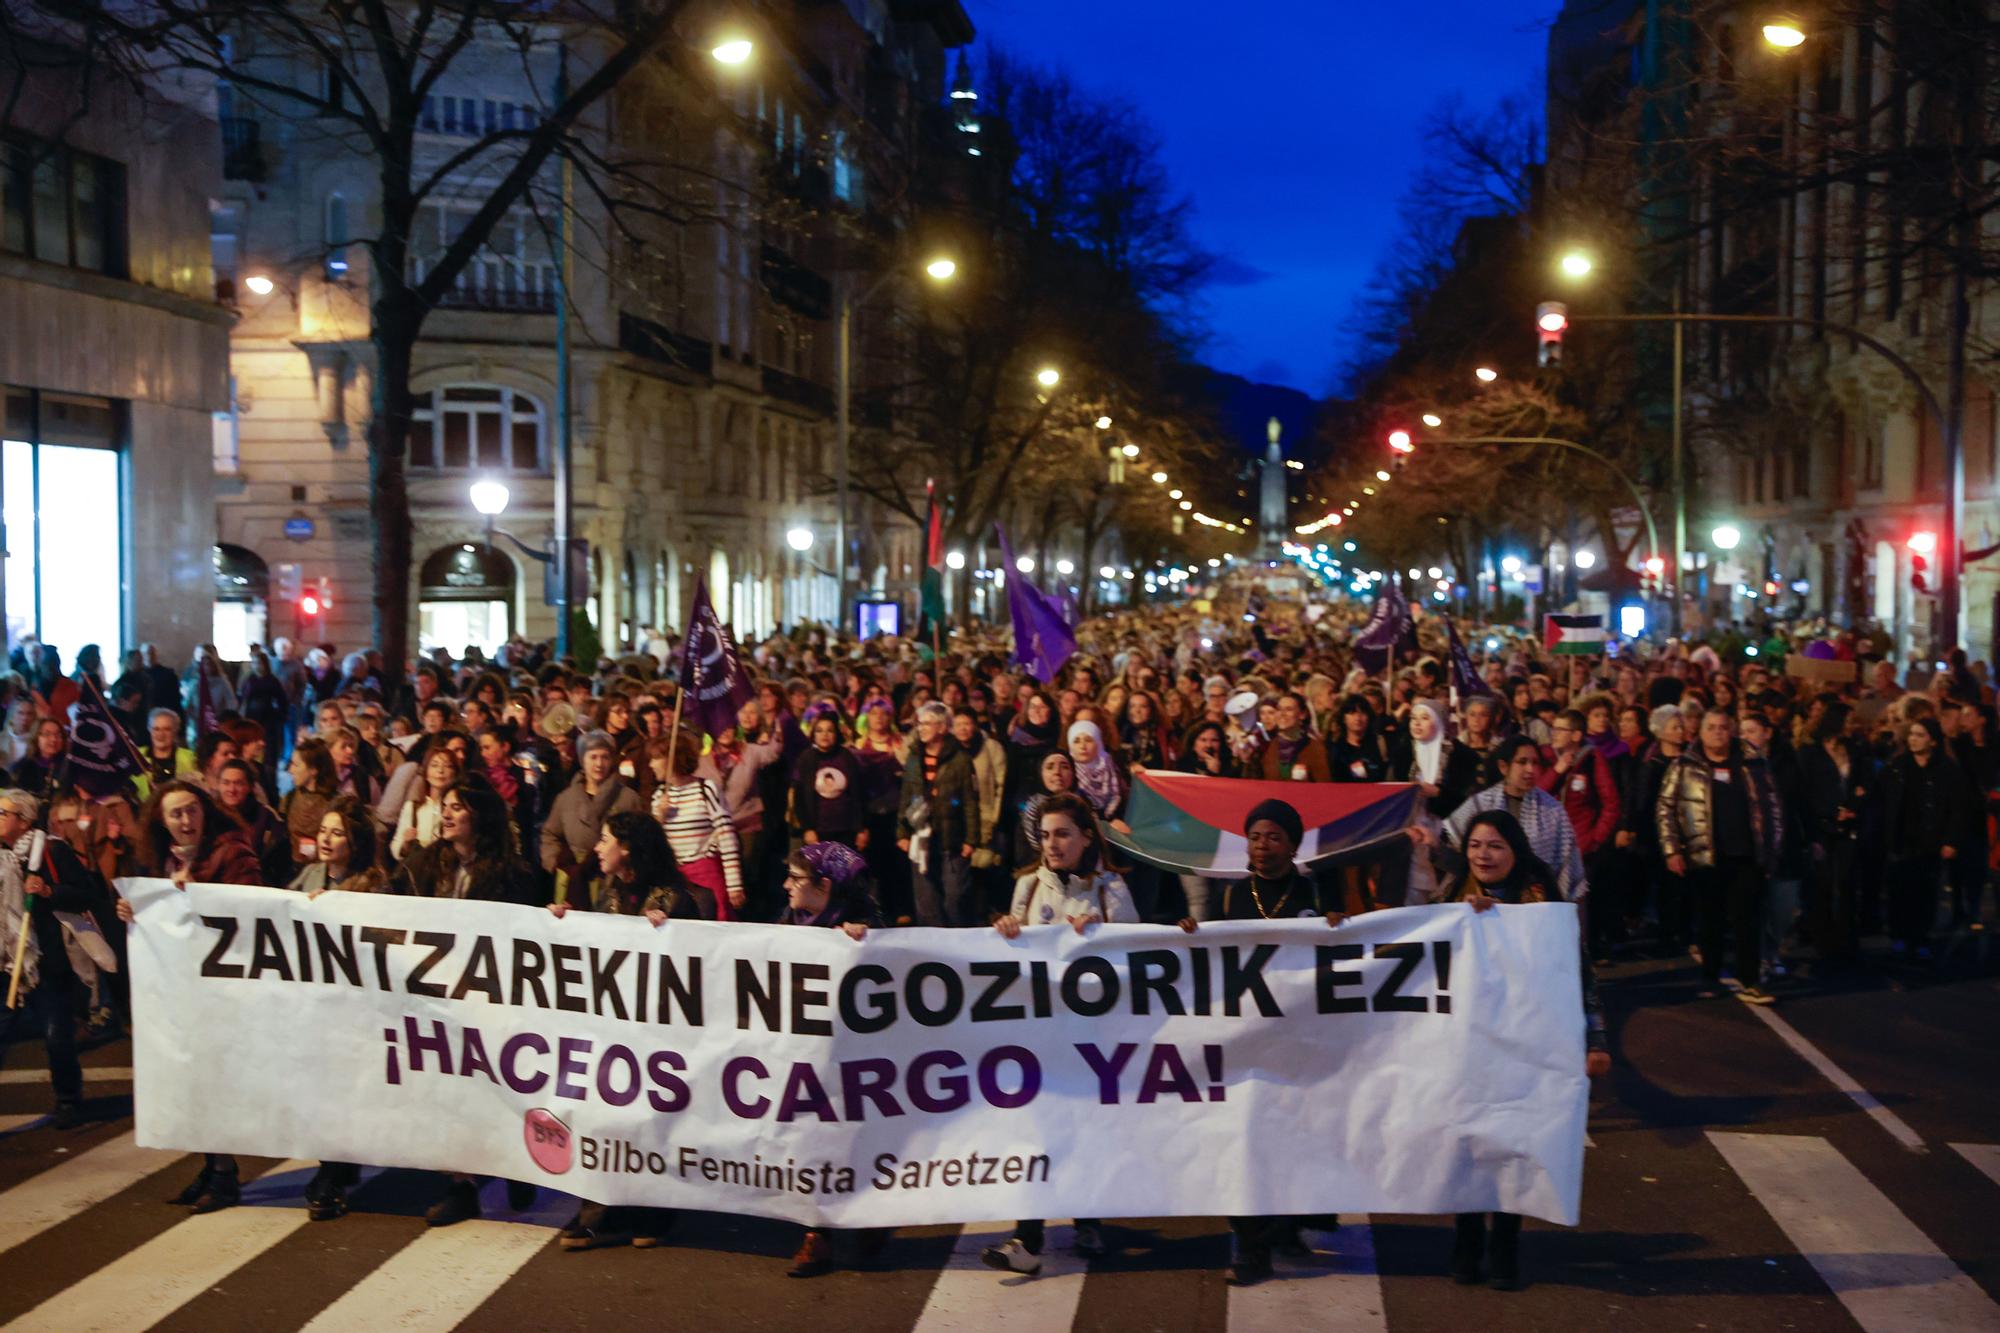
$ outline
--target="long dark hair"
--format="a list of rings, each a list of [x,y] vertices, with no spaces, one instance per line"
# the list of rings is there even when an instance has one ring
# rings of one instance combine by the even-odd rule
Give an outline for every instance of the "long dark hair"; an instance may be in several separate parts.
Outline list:
[[[485,866],[507,864],[517,860],[511,823],[505,803],[489,783],[469,781],[462,777],[445,790],[445,797],[455,793],[473,816],[473,864]]]
[[[1104,858],[1105,846],[1103,834],[1094,810],[1087,799],[1074,790],[1045,794],[1036,817],[1037,823],[1053,814],[1067,816],[1090,840],[1090,845],[1079,859],[1074,874],[1087,877],[1095,874]],[[1045,853],[1037,861],[1038,866],[1045,858]]]
[[[202,810],[202,831],[194,859],[213,844],[218,837],[237,826],[236,821],[224,814],[206,790],[191,781],[176,779],[155,786],[140,816],[139,854],[144,867],[150,874],[166,874],[172,849],[171,837],[164,823],[162,807],[166,797],[181,793],[192,795]]]
[[[1503,808],[1479,813],[1470,821],[1460,842],[1461,847],[1469,845],[1473,832],[1482,826],[1491,827],[1508,845],[1514,855],[1514,866],[1505,880],[1495,886],[1477,885],[1482,894],[1510,902],[1526,901],[1529,890],[1538,887],[1551,896],[1555,895],[1556,877],[1531,848],[1524,830],[1516,817]],[[1477,884],[1469,868],[1458,897]]]
[[[349,842],[348,875],[353,876],[378,869],[379,864],[378,836],[375,823],[367,806],[354,796],[343,794],[329,804],[325,813],[337,816],[341,821]]]
[[[641,898],[656,887],[684,887],[685,880],[661,825],[648,814],[640,811],[621,811],[609,815],[604,822],[604,829],[626,848],[634,873],[634,886]]]

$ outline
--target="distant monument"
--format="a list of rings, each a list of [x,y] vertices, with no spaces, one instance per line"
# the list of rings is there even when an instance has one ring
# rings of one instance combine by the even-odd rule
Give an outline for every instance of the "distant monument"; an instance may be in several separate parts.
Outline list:
[[[1268,444],[1263,461],[1260,518],[1260,554],[1267,559],[1278,558],[1289,527],[1287,515],[1287,484],[1285,463],[1280,443],[1282,430],[1278,417],[1272,416],[1267,423]]]

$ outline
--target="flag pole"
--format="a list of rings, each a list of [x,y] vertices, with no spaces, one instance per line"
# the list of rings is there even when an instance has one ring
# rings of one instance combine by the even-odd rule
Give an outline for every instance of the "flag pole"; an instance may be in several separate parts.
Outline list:
[[[10,1011],[19,1007],[22,973],[32,920],[33,899],[26,891],[24,874],[22,914],[22,922],[12,954],[12,971],[7,1000],[7,1007]]]

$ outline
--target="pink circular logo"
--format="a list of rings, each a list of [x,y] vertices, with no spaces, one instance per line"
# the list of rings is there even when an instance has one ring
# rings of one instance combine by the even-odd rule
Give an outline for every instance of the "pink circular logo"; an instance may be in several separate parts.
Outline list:
[[[524,1136],[528,1152],[535,1164],[547,1173],[559,1175],[569,1171],[573,1160],[572,1137],[568,1126],[552,1113],[543,1109],[535,1109],[525,1113]]]

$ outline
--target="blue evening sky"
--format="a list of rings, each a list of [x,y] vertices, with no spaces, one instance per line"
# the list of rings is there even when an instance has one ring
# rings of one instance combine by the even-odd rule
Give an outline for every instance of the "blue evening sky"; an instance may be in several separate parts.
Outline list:
[[[1509,94],[1531,95],[1538,107],[1548,25],[1559,0],[1236,0],[964,0],[981,40],[1068,70],[1083,86],[1134,101],[1157,128],[1178,187],[1194,202],[1196,241],[1222,258],[1223,278],[1206,293],[1213,340],[1205,358],[1219,368],[1323,395],[1347,352],[1341,332],[1349,308],[1394,232],[1397,206],[1419,161],[1424,117],[1448,94],[1482,108]]]

